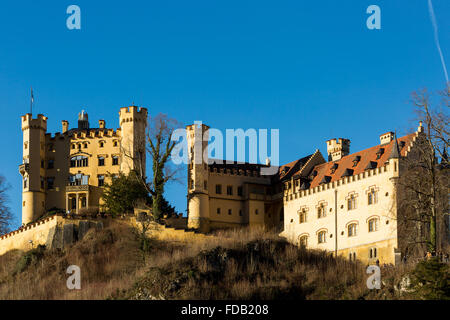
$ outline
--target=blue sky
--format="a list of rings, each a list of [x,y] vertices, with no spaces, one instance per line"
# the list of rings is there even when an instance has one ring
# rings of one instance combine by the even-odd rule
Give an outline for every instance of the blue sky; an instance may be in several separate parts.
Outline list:
[[[85,108],[94,127],[100,117],[106,120],[108,127],[118,128],[118,108],[134,103],[148,108],[151,114],[166,113],[186,125],[199,119],[217,129],[236,128],[276,128],[280,130],[280,162],[286,163],[311,153],[318,147],[326,155],[325,140],[336,137],[351,138],[351,152],[379,143],[378,135],[393,129],[402,135],[415,125],[409,102],[411,91],[424,87],[434,90],[444,89],[445,81],[425,0],[409,1],[354,0],[340,1],[241,1],[77,1],[1,1],[0,6],[0,105],[2,112],[0,123],[2,154],[0,158],[0,174],[5,176],[11,187],[9,191],[10,205],[15,216],[14,227],[19,225],[21,213],[21,177],[18,170],[22,155],[22,135],[19,117],[29,111],[29,90],[33,85],[35,99],[34,112],[48,115],[48,132],[60,131],[62,118],[75,125],[78,112]],[[450,0],[433,0],[442,50],[449,64]],[[182,212],[186,206],[186,185],[173,183],[167,187],[166,197]],[[66,26],[66,7],[76,3],[81,9],[81,30],[68,30]],[[381,9],[381,30],[368,30],[366,26],[366,7],[376,3]]]

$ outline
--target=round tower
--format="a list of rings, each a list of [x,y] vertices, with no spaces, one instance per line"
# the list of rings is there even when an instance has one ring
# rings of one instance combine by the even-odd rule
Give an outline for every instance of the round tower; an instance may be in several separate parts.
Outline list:
[[[188,167],[188,228],[198,229],[201,232],[209,232],[209,214],[208,171],[208,131],[209,127],[203,124],[195,122],[195,125],[186,126],[189,158]]]
[[[120,159],[121,157],[120,170],[127,175],[132,170],[137,170],[141,175],[145,177],[146,171],[145,169],[146,165],[146,138],[147,116],[147,108],[138,108],[137,106],[121,107],[119,113],[119,120],[121,131],[121,150]]]
[[[22,223],[26,224],[35,220],[44,214],[45,210],[45,185],[44,181],[45,173],[44,165],[45,157],[45,136],[47,128],[47,117],[39,113],[36,119],[32,119],[32,114],[29,113],[21,117],[21,123],[23,134],[23,163],[19,166],[19,170],[23,178],[22,207]]]

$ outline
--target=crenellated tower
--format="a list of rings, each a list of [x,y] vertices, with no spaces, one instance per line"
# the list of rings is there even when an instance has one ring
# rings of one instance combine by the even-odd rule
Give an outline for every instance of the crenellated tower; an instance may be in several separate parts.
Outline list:
[[[145,150],[146,140],[147,114],[147,108],[139,108],[136,106],[130,106],[128,107],[122,107],[119,112],[119,118],[121,130],[121,159],[120,168],[123,173],[128,174],[130,171],[135,169],[139,171],[141,175],[145,177],[146,172],[145,168],[146,158],[146,148]]]
[[[21,117],[21,125],[23,133],[23,163],[18,167],[23,178],[22,207],[22,223],[26,224],[31,222],[42,216],[45,211],[45,185],[44,181],[45,173],[45,136],[47,128],[47,117],[39,113],[36,119],[31,118],[33,114],[29,113]]]
[[[200,123],[196,123],[186,127],[188,147],[188,228],[196,229],[202,232],[209,232],[209,210],[208,177],[208,126]]]

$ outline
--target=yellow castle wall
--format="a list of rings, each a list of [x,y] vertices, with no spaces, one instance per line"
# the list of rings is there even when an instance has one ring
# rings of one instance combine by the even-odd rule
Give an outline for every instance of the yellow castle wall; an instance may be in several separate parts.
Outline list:
[[[381,263],[394,263],[394,248],[397,248],[396,206],[394,197],[395,189],[392,178],[398,175],[394,170],[393,159],[390,164],[352,177],[347,177],[335,182],[326,184],[304,191],[287,190],[284,203],[285,219],[285,228],[281,235],[285,237],[291,242],[297,244],[302,236],[308,236],[307,247],[335,252],[336,245],[335,243],[336,235],[338,240],[337,247],[338,251],[348,255],[350,251],[356,253],[356,258],[366,261],[369,256],[369,248],[377,248],[378,258]],[[367,192],[372,187],[376,187],[378,194],[378,202],[372,205],[368,204]],[[356,194],[356,209],[347,210],[347,198],[352,191]],[[379,217],[378,231],[369,232],[368,220],[375,217]],[[322,200],[325,205],[326,217],[318,218],[317,213],[317,207]],[[357,235],[349,237],[347,228],[350,223],[357,223]],[[307,219],[306,223],[300,223],[299,213],[304,207],[307,211]],[[326,230],[326,243],[318,243],[318,232]],[[337,189],[337,236],[335,228],[335,193]],[[393,245],[388,248],[383,248],[386,243]]]

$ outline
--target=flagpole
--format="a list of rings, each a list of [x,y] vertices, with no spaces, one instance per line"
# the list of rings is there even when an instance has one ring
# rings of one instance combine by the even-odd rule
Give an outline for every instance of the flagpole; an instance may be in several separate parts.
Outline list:
[[[30,112],[32,116],[32,106],[34,98],[33,97],[33,92],[32,87],[30,87],[31,89],[30,105]]]

